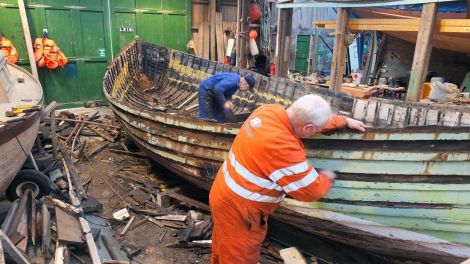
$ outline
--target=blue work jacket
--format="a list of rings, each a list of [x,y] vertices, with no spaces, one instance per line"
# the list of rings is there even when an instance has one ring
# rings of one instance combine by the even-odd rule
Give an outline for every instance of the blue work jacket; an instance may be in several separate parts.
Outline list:
[[[232,95],[235,94],[239,87],[240,75],[235,73],[219,73],[208,78],[202,82],[199,89],[199,93],[206,94],[210,91],[212,91],[212,93],[215,97],[218,103],[222,106],[226,101],[231,99]]]

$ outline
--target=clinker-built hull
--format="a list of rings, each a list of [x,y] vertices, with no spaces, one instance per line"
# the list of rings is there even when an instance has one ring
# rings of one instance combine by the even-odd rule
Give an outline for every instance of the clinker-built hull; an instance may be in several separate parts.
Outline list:
[[[306,153],[316,168],[337,170],[338,178],[329,194],[318,202],[307,203],[286,199],[273,217],[313,234],[395,258],[444,263],[457,263],[470,257],[470,128],[470,112],[468,107],[416,104],[377,99],[357,100],[343,94],[290,82],[284,79],[272,79],[253,73],[257,81],[255,94],[243,93],[234,96],[235,112],[241,119],[260,105],[268,103],[279,103],[287,105],[304,94],[316,93],[327,99],[338,112],[362,120],[375,127],[362,134],[347,130],[305,139]],[[222,71],[245,73],[245,70],[202,59],[177,51],[136,40],[119,55],[109,67],[104,80],[104,92],[115,114],[133,141],[153,159],[198,186],[209,189],[212,181],[242,123],[238,122],[221,124],[197,118],[197,94],[199,82],[209,76]]]

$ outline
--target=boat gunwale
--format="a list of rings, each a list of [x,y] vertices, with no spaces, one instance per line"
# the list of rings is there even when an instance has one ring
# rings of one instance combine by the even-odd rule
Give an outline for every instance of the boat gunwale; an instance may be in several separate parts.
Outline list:
[[[16,137],[21,131],[28,129],[40,120],[40,113],[39,111],[37,112],[29,113],[26,119],[12,123],[7,123],[7,125],[6,126],[0,127],[0,146],[5,143]]]
[[[106,81],[109,75],[109,70],[115,63],[117,64],[116,58],[108,67],[103,84],[103,91],[108,101],[124,111],[128,112],[146,119],[155,121],[179,127],[196,130],[221,134],[229,134],[236,135],[243,123],[225,123],[221,124],[185,115],[179,115],[178,113],[154,112],[144,109],[140,109],[132,105],[125,101],[121,100],[110,94],[106,88]],[[379,134],[383,133],[387,134],[398,133],[468,133],[470,137],[470,127],[460,126],[451,126],[430,125],[426,126],[407,126],[402,128],[396,127],[368,127],[366,134]],[[381,98],[371,98],[367,99],[382,103],[386,103],[401,107],[407,107],[424,108],[434,110],[454,110],[464,112],[470,112],[470,107],[458,105],[452,105],[434,104],[422,102],[407,102]],[[336,134],[347,134],[356,135],[361,134],[361,132],[344,129],[336,132]],[[121,52],[125,52],[135,45],[142,45],[143,41],[136,39],[126,48]],[[290,82],[294,85],[302,85],[283,78],[278,78],[278,81],[287,83]],[[341,100],[341,96],[335,93],[326,95],[332,98]],[[352,109],[357,102],[364,99],[355,98]],[[184,55],[196,57],[192,55],[183,52],[177,51]],[[143,69],[139,69],[139,73],[144,73]],[[307,88],[312,85],[303,85]],[[160,48],[165,48],[165,47],[154,45]],[[316,91],[315,87],[312,91]],[[262,92],[269,92],[267,91],[259,91]]]
[[[177,114],[170,114],[162,112],[152,112],[147,110],[139,109],[131,105],[120,102],[108,94],[105,94],[109,102],[118,108],[125,112],[128,112],[145,119],[162,123],[170,126],[181,127],[193,130],[197,130],[203,132],[210,132],[214,133],[236,135],[241,127],[243,123],[225,123],[221,124],[210,121],[202,120],[195,117],[181,116]],[[363,135],[357,140],[366,140],[373,137],[367,135],[378,134],[431,134],[440,135],[460,133],[468,134],[470,140],[470,127],[456,127],[432,125],[428,126],[412,126],[404,128],[392,128],[370,127],[367,128],[365,133],[348,129],[342,129],[335,132],[322,133],[322,136],[331,137],[336,134],[347,135]],[[317,139],[319,138],[315,136],[314,137],[304,138],[301,140]],[[164,118],[159,118],[160,115]]]

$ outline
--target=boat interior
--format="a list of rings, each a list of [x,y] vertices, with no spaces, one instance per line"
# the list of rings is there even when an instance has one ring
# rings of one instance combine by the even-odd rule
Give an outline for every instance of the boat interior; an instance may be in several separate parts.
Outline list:
[[[121,53],[110,66],[104,80],[104,86],[105,92],[112,101],[118,101],[136,110],[151,113],[156,113],[194,119],[198,114],[198,103],[197,93],[200,82],[212,75],[221,72],[234,72],[242,74],[250,71],[200,58],[181,52],[149,43],[137,39]],[[329,102],[336,113],[364,121],[369,126],[379,128],[406,128],[435,126],[442,127],[470,127],[470,107],[463,105],[444,105],[433,103],[412,103],[396,100],[377,98],[360,99],[354,98],[348,94],[334,91],[318,86],[292,82],[283,78],[271,78],[252,72],[256,80],[255,93],[239,92],[233,96],[234,108],[234,116],[229,119],[229,123],[243,122],[252,111],[263,104],[276,103],[288,106],[298,98],[306,94],[319,94]]]

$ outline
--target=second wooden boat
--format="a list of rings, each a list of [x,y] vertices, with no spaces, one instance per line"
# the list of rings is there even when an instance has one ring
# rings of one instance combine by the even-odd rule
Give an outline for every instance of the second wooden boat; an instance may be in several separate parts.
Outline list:
[[[38,133],[40,117],[40,111],[25,113],[21,113],[14,117],[6,117],[4,112],[12,110],[12,107],[19,107],[27,105],[41,108],[43,104],[43,93],[41,85],[35,78],[24,69],[18,66],[8,63],[0,53],[0,151],[1,155],[0,162],[0,193],[3,194],[19,171],[30,153]]]

